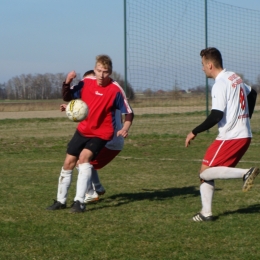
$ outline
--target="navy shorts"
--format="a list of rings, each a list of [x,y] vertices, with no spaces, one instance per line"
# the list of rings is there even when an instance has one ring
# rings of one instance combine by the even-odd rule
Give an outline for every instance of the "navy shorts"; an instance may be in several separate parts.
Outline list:
[[[72,155],[78,157],[83,149],[87,149],[91,151],[93,154],[93,158],[91,159],[94,159],[106,144],[107,142],[108,141],[97,137],[89,138],[91,137],[86,137],[80,134],[79,131],[76,130],[75,134],[74,132],[74,135],[68,144],[67,150],[67,154]]]

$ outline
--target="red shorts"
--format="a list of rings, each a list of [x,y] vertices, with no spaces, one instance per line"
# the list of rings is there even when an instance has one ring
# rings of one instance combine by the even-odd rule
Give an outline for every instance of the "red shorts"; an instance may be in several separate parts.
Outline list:
[[[235,167],[247,150],[250,144],[251,140],[251,138],[240,138],[242,139],[224,140],[215,140],[206,151],[202,164],[212,167],[220,166]]]
[[[121,151],[122,150],[111,150],[105,147],[98,153],[98,154],[92,162],[91,160],[90,164],[94,166],[92,167],[96,170],[103,168],[106,165],[114,159]]]

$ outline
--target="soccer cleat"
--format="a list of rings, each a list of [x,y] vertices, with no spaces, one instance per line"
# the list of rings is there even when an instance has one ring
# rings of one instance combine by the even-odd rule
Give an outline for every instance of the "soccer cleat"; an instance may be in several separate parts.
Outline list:
[[[243,176],[243,183],[244,181],[243,185],[242,190],[244,192],[246,192],[252,188],[254,180],[259,173],[259,168],[253,167],[251,168],[250,168],[248,172]]]
[[[209,221],[213,221],[213,216],[211,215],[212,216],[208,216],[206,217],[201,214],[202,213],[198,213],[194,215],[192,219],[193,221],[198,222]]]
[[[97,189],[95,189],[96,193],[99,195],[104,195],[106,191],[102,185],[101,188]]]
[[[54,200],[54,203],[50,206],[45,209],[50,210],[54,210],[65,209],[66,208],[66,204],[67,203],[63,204],[61,202]]]
[[[95,191],[94,192],[92,195],[86,193],[85,196],[84,203],[89,203],[98,201],[99,199],[98,193]]]
[[[71,207],[71,213],[83,213],[85,211],[86,207],[85,203],[81,203],[81,202],[77,200],[78,201],[74,201]]]

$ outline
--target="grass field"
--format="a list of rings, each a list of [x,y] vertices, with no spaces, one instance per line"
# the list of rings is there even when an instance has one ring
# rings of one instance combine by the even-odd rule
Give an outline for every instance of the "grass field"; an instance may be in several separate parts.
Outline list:
[[[200,210],[200,201],[198,171],[201,159],[207,146],[213,141],[216,135],[216,129],[199,135],[189,148],[184,147],[186,134],[206,116],[201,113],[186,113],[186,119],[177,114],[136,116],[129,136],[125,142],[125,148],[114,161],[98,172],[107,192],[98,203],[87,206],[87,211],[83,214],[70,214],[69,209],[52,212],[44,210],[56,197],[58,176],[64,159],[67,144],[75,130],[76,125],[65,118],[0,120],[0,165],[1,169],[0,210],[0,259],[121,259],[125,260],[160,259],[233,259],[260,259],[259,244],[260,182],[257,178],[253,189],[246,193],[241,192],[242,180],[216,180],[216,189],[213,204],[213,211],[216,221],[207,223],[193,223],[190,218]],[[254,138],[248,151],[237,167],[248,168],[254,165],[260,166],[259,154],[260,133],[254,129]],[[71,203],[75,194],[76,170],[67,202]],[[258,123],[258,112],[251,121],[253,126]]]

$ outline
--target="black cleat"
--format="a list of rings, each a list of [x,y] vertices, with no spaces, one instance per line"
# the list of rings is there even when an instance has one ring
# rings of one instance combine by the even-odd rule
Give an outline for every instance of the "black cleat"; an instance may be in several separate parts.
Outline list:
[[[74,201],[71,207],[71,213],[82,213],[84,212],[86,208],[86,204],[85,203],[81,203],[81,202],[77,200],[78,201]]]
[[[66,208],[66,204],[67,203],[63,204],[61,202],[54,200],[54,203],[50,206],[45,209],[48,210],[54,210],[65,209]]]

